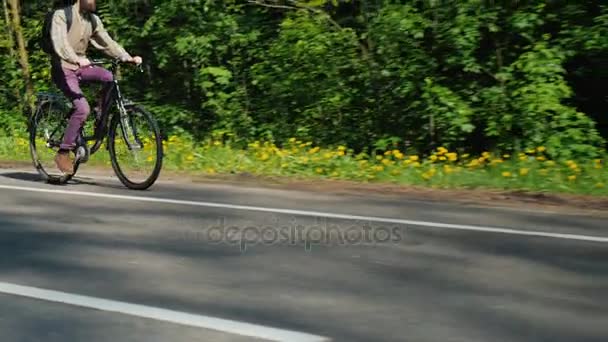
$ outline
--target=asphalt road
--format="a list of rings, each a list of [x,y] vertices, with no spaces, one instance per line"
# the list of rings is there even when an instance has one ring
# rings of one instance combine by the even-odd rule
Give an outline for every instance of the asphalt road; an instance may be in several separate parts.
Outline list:
[[[85,178],[78,183],[60,187],[40,183],[32,171],[0,170],[0,341],[26,341],[322,341],[599,341],[608,341],[608,227],[606,218],[543,212],[426,202],[378,195],[341,195],[214,184],[159,183],[148,192],[133,192],[122,187],[115,179]]]

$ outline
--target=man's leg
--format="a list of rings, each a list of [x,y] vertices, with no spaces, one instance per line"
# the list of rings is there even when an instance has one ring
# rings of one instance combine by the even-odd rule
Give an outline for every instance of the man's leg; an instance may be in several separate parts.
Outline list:
[[[99,95],[98,109],[100,114],[104,110],[103,105],[107,99],[109,88],[110,90],[110,84],[114,79],[112,73],[108,70],[97,66],[93,66],[95,67],[91,67],[79,70],[79,75],[82,81],[91,82],[97,82],[102,83],[102,89]]]
[[[90,112],[90,108],[88,102],[84,96],[80,87],[80,83],[78,71],[74,71],[65,69],[59,69],[55,71],[55,81],[66,97],[72,101],[74,109],[64,134],[64,138],[59,151],[55,159],[58,167],[62,172],[73,174],[73,165],[69,155],[69,151],[73,150],[80,131]]]

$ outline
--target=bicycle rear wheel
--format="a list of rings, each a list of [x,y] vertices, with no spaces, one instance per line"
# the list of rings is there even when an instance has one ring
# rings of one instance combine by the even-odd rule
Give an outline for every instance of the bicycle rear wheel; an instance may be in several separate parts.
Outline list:
[[[52,102],[46,102],[38,107],[37,111],[31,116],[29,124],[30,130],[30,151],[33,164],[36,169],[44,181],[55,184],[66,184],[74,175],[78,169],[78,162],[74,166],[74,174],[65,174],[58,169],[54,160],[63,139],[65,129],[68,123],[65,111],[65,107]]]
[[[152,186],[159,177],[163,160],[163,148],[161,135],[157,123],[150,113],[138,106],[130,105],[125,107],[127,115],[124,119],[119,113],[113,117],[108,138],[108,146],[113,169],[121,182],[127,187],[134,190],[145,190]]]

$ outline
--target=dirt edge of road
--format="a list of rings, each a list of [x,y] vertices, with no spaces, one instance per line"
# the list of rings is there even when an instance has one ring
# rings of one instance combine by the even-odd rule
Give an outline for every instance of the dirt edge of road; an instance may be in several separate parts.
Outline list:
[[[184,174],[178,177],[187,177],[189,182],[200,183],[214,183],[221,182],[226,184],[243,185],[289,190],[308,191],[339,195],[383,197],[389,197],[423,201],[444,202],[450,202],[456,204],[479,205],[490,207],[509,207],[530,210],[539,209],[579,214],[583,211],[590,214],[608,216],[608,196],[598,196],[548,193],[512,190],[470,189],[445,189],[386,183],[364,183],[352,181],[312,179],[284,177],[263,177],[247,174],[222,175],[212,176],[195,176]]]
[[[181,183],[218,184],[268,188],[280,190],[292,190],[331,194],[336,195],[381,197],[391,197],[395,199],[404,199],[481,206],[487,207],[550,211],[574,214],[589,214],[595,216],[608,216],[608,196],[598,196],[557,193],[549,193],[515,190],[469,189],[444,189],[386,183],[366,183],[342,180],[334,180],[312,179],[293,177],[280,177],[262,176],[250,174],[231,174],[205,175],[188,172],[164,171],[161,175],[161,181]],[[24,169],[31,168],[31,163],[25,162],[14,162],[0,161],[0,168],[7,169]],[[111,174],[112,169],[88,167],[83,173],[94,175],[98,173]],[[31,172],[36,173],[32,168]]]

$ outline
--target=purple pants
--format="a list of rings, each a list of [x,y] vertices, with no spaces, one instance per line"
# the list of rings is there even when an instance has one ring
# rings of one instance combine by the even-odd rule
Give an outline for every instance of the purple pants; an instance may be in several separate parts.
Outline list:
[[[70,118],[68,126],[65,132],[64,139],[60,147],[62,149],[69,150],[73,150],[75,147],[76,140],[91,110],[89,104],[82,91],[80,86],[81,82],[99,82],[103,83],[103,91],[100,98],[105,100],[106,84],[113,81],[113,76],[111,72],[103,68],[94,66],[73,70],[57,67],[53,68],[52,73],[53,81],[68,99],[72,102],[74,110]]]

